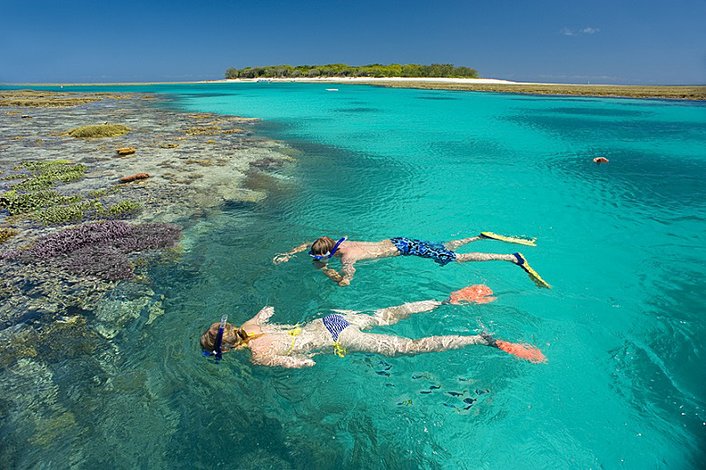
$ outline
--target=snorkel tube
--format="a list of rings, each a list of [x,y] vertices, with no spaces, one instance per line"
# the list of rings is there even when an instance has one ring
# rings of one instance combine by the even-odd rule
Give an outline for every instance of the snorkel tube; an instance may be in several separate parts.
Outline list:
[[[324,259],[331,259],[335,254],[341,244],[348,239],[344,236],[337,241],[333,247],[332,250],[327,252],[323,254],[315,254],[310,250],[308,255],[312,258],[317,261],[321,261]]]
[[[227,314],[224,314],[221,319],[216,338],[215,342],[214,349],[211,353],[204,352],[204,355],[214,355],[217,362],[222,359],[222,344],[224,332],[227,320]]]

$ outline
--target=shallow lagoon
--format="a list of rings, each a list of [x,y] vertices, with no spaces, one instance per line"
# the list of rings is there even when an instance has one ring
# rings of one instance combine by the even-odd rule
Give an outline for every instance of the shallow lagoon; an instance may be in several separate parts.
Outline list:
[[[407,468],[528,467],[654,467],[695,468],[703,458],[706,433],[703,292],[706,285],[706,107],[701,103],[615,99],[581,99],[342,86],[328,93],[325,85],[262,84],[119,87],[120,91],[151,91],[173,95],[172,106],[191,111],[224,113],[264,119],[259,132],[288,142],[301,152],[296,166],[250,184],[267,189],[270,196],[261,203],[232,205],[188,228],[184,241],[186,252],[179,265],[154,268],[152,289],[163,297],[164,315],[147,326],[145,314],[116,338],[110,370],[92,365],[95,358],[79,356],[49,364],[46,387],[28,399],[28,407],[56,396],[55,430],[15,429],[14,447],[3,452],[20,467],[38,463],[166,467],[238,464],[244,468],[377,467]],[[475,282],[489,285],[499,297],[494,304],[447,307],[382,330],[408,336],[472,332],[483,326],[503,338],[540,344],[550,361],[545,366],[524,363],[482,347],[413,357],[385,358],[376,355],[320,356],[314,369],[288,370],[253,367],[244,353],[233,353],[217,366],[200,356],[197,336],[223,313],[240,323],[265,304],[276,306],[275,322],[292,323],[313,319],[333,308],[369,309],[429,298],[442,299],[449,291]],[[301,255],[282,267],[270,264],[272,255],[324,233],[368,240],[401,235],[437,240],[473,235],[482,230],[539,237],[537,248],[520,248],[554,289],[538,290],[516,266],[495,262],[438,267],[427,260],[397,258],[361,264],[352,286],[340,289],[315,271]],[[511,252],[518,248],[491,240],[470,245],[473,250]],[[598,167],[590,159],[600,155],[611,161]]]

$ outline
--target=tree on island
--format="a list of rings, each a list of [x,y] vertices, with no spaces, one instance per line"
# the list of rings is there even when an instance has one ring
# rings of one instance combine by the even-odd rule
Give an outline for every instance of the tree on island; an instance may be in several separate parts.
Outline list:
[[[225,75],[225,79],[248,78],[297,78],[302,77],[306,78],[323,77],[371,77],[375,78],[388,77],[438,77],[461,78],[479,78],[478,73],[475,69],[463,66],[456,67],[452,64],[433,64],[429,65],[409,64],[391,64],[387,65],[375,64],[356,66],[352,66],[345,64],[327,64],[325,65],[301,65],[297,66],[283,65],[238,68],[227,68]]]

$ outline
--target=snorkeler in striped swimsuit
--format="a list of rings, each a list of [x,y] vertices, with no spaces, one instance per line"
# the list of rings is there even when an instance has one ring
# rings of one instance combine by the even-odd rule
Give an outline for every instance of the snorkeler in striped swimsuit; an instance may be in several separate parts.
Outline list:
[[[353,241],[343,237],[336,241],[326,236],[319,238],[312,243],[304,243],[285,253],[281,253],[272,258],[275,264],[286,262],[295,254],[309,249],[309,254],[317,268],[321,269],[325,275],[341,286],[348,286],[353,279],[356,270],[354,266],[357,261],[399,256],[415,256],[432,259],[441,266],[454,262],[487,261],[498,260],[511,262],[521,267],[539,287],[549,288],[551,286],[529,265],[522,253],[504,254],[480,253],[458,253],[453,251],[466,244],[483,239],[492,239],[531,246],[536,245],[533,239],[509,237],[483,231],[480,235],[442,243],[425,241],[403,237],[397,237],[376,242],[367,242]],[[342,265],[340,273],[326,264],[335,257],[339,258]]]
[[[535,347],[525,344],[512,343],[494,338],[488,334],[431,336],[414,339],[394,335],[370,333],[365,331],[374,327],[392,325],[414,314],[430,312],[444,305],[468,302],[485,303],[493,300],[492,292],[487,286],[475,285],[454,292],[444,301],[430,300],[407,303],[402,305],[375,310],[372,314],[342,310],[302,325],[279,325],[268,322],[274,313],[274,307],[265,307],[252,318],[238,327],[227,322],[225,316],[220,323],[214,323],[201,337],[200,342],[205,354],[220,359],[223,352],[241,349],[250,349],[252,362],[259,365],[290,368],[310,367],[315,365],[314,356],[324,353],[332,352],[343,358],[348,353],[363,352],[376,353],[388,356],[409,355],[458,349],[473,345],[487,346],[498,349],[530,362],[546,362],[545,356]]]

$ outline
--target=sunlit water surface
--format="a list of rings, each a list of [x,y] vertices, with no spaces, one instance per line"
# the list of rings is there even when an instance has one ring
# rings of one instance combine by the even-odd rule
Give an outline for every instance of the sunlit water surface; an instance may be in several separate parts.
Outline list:
[[[284,140],[300,151],[296,164],[251,183],[270,192],[264,204],[227,207],[219,216],[196,222],[184,235],[185,256],[179,265],[158,268],[152,273],[156,291],[165,296],[166,314],[150,326],[139,321],[117,338],[122,359],[112,386],[91,388],[88,378],[57,374],[60,385],[92,398],[68,403],[79,419],[93,422],[94,436],[62,436],[78,463],[90,466],[112,462],[132,468],[235,465],[239,468],[548,468],[698,468],[705,459],[706,315],[706,106],[702,103],[514,95],[379,88],[320,84],[252,84],[156,86],[127,88],[170,94],[181,109],[263,118],[259,132]],[[201,357],[197,336],[224,313],[236,324],[250,318],[263,304],[276,307],[275,323],[307,322],[335,308],[370,309],[430,298],[441,299],[450,291],[476,282],[491,286],[499,300],[487,305],[447,306],[377,331],[415,337],[452,333],[471,334],[483,326],[500,338],[538,344],[550,360],[544,365],[529,364],[484,346],[397,359],[365,354],[318,355],[315,368],[298,370],[271,369],[250,365],[247,353],[231,353],[218,365]],[[402,258],[360,263],[354,284],[341,289],[322,276],[302,254],[281,267],[271,264],[272,255],[323,234],[371,241],[400,235],[440,241],[473,235],[483,230],[538,237],[536,249],[483,240],[461,249],[506,253],[520,249],[554,289],[538,290],[522,271],[509,263],[452,264],[442,268],[427,260]],[[27,462],[55,460],[36,447],[27,451]],[[591,161],[605,155],[611,163],[599,166]]]

